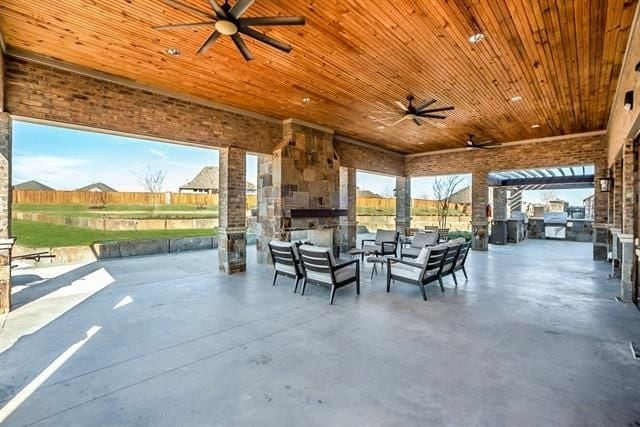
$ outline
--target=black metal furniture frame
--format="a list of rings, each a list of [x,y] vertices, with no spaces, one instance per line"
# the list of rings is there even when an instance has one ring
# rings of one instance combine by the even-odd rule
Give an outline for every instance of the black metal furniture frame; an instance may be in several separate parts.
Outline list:
[[[339,264],[334,266],[329,252],[310,251],[306,250],[301,246],[298,250],[304,274],[304,280],[301,295],[304,295],[307,283],[331,287],[330,296],[330,304],[333,304],[336,289],[350,284],[356,282],[356,294],[360,295],[359,264],[358,259]],[[355,265],[356,272],[354,277],[350,277],[341,281],[336,281],[336,272],[351,265]],[[329,275],[331,279],[331,283],[329,283],[308,277],[310,271],[313,272]]]
[[[416,285],[420,288],[424,300],[427,301],[427,296],[424,286],[437,280],[443,293],[444,289],[441,274],[443,266],[443,261],[449,248],[442,249],[432,249],[426,262],[422,264],[407,261],[397,258],[388,258],[387,263],[387,292],[390,292],[391,281],[395,280]],[[394,275],[392,272],[392,263],[398,263],[422,269],[417,280],[413,280],[404,276]],[[426,273],[436,271],[432,275]]]
[[[457,270],[458,271],[462,270],[466,281],[468,278],[465,267],[466,260],[471,246],[471,242],[466,242],[461,245],[459,253],[455,263],[454,264],[454,268],[452,269],[452,273],[454,280],[457,286],[457,279],[455,274]]]
[[[296,280],[294,289],[294,293],[296,293],[300,279],[303,279],[304,276],[300,262],[296,257],[293,246],[285,247],[275,246],[270,243],[268,244],[274,267],[274,276],[272,286],[275,286],[278,275],[281,275],[292,278]],[[277,263],[294,267],[295,274],[284,271],[279,271],[277,267]]]
[[[378,255],[384,256],[387,255],[393,255],[397,256],[397,252],[399,239],[399,232],[396,231],[395,236],[395,241],[383,241],[380,243],[381,251],[376,251]],[[364,250],[365,242],[374,242],[375,245],[376,239],[363,239],[361,242],[361,248],[363,251],[361,255],[361,260],[364,261],[365,250]]]

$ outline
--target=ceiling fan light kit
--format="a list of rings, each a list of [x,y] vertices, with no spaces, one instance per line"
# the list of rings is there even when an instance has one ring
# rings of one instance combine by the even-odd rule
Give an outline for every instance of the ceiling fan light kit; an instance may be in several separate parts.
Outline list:
[[[253,4],[256,0],[238,0],[231,6],[227,0],[221,5],[215,0],[208,0],[213,13],[200,10],[177,0],[164,0],[165,3],[177,9],[198,16],[206,21],[177,24],[171,24],[152,27],[157,30],[169,30],[183,28],[210,27],[214,30],[204,41],[196,53],[202,55],[213,45],[220,36],[229,36],[246,61],[251,61],[253,57],[242,38],[241,34],[268,45],[283,52],[289,53],[294,47],[253,29],[252,26],[282,26],[305,25],[305,18],[300,16],[289,16],[255,17],[243,18],[242,16]]]

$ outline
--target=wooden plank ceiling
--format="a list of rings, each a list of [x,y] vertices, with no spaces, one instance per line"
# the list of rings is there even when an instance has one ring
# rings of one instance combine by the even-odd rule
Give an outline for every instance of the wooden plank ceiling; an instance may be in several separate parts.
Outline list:
[[[208,98],[218,102],[282,119],[293,117],[333,128],[337,133],[405,153],[464,147],[468,133],[476,134],[476,141],[501,142],[605,129],[637,0],[525,0],[422,0],[333,0],[321,1],[257,0],[244,16],[301,15],[308,19],[305,27],[261,27],[265,33],[295,46],[289,55],[244,37],[255,59],[246,63],[228,37],[221,37],[203,57],[194,53],[211,31],[205,28],[156,31],[151,26],[199,21],[201,17],[175,9],[160,0],[62,0],[48,1],[2,0],[0,7],[0,28],[9,47],[30,51],[172,91]],[[452,105],[456,108],[445,121],[432,120],[419,127],[408,119],[394,127],[383,126],[370,117],[381,118],[380,110],[395,111],[394,101],[403,101],[410,92],[420,101],[433,96],[439,102],[433,106]],[[207,0],[181,0],[204,11],[210,11]],[[482,31],[487,39],[475,45],[468,42],[469,35]],[[182,54],[177,58],[166,55],[166,48],[179,48]],[[519,102],[509,101],[514,95],[523,97]]]

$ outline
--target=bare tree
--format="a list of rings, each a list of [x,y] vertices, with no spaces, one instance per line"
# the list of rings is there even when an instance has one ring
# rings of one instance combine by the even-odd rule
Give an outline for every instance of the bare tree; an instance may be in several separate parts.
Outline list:
[[[166,171],[159,169],[155,169],[150,166],[148,166],[146,171],[141,174],[137,174],[132,172],[136,178],[143,186],[147,192],[156,193],[162,192],[164,181],[166,177]]]
[[[390,186],[385,186],[381,194],[384,198],[389,198],[393,197],[393,192]]]
[[[446,228],[451,195],[452,195],[456,192],[457,188],[463,181],[465,177],[454,175],[450,176],[440,177],[435,178],[433,186],[433,192],[435,196],[439,228]]]

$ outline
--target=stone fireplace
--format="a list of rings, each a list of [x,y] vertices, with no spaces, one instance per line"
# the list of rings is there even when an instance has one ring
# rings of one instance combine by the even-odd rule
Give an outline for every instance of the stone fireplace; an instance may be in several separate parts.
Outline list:
[[[317,245],[334,247],[334,253],[338,250],[341,236],[340,229],[341,218],[347,216],[347,211],[340,208],[340,160],[333,148],[333,135],[332,131],[316,127],[310,127],[294,120],[287,120],[283,130],[283,140],[271,157],[265,156],[259,159],[258,172],[258,262],[269,262],[268,242],[275,239],[285,241],[308,240]]]

